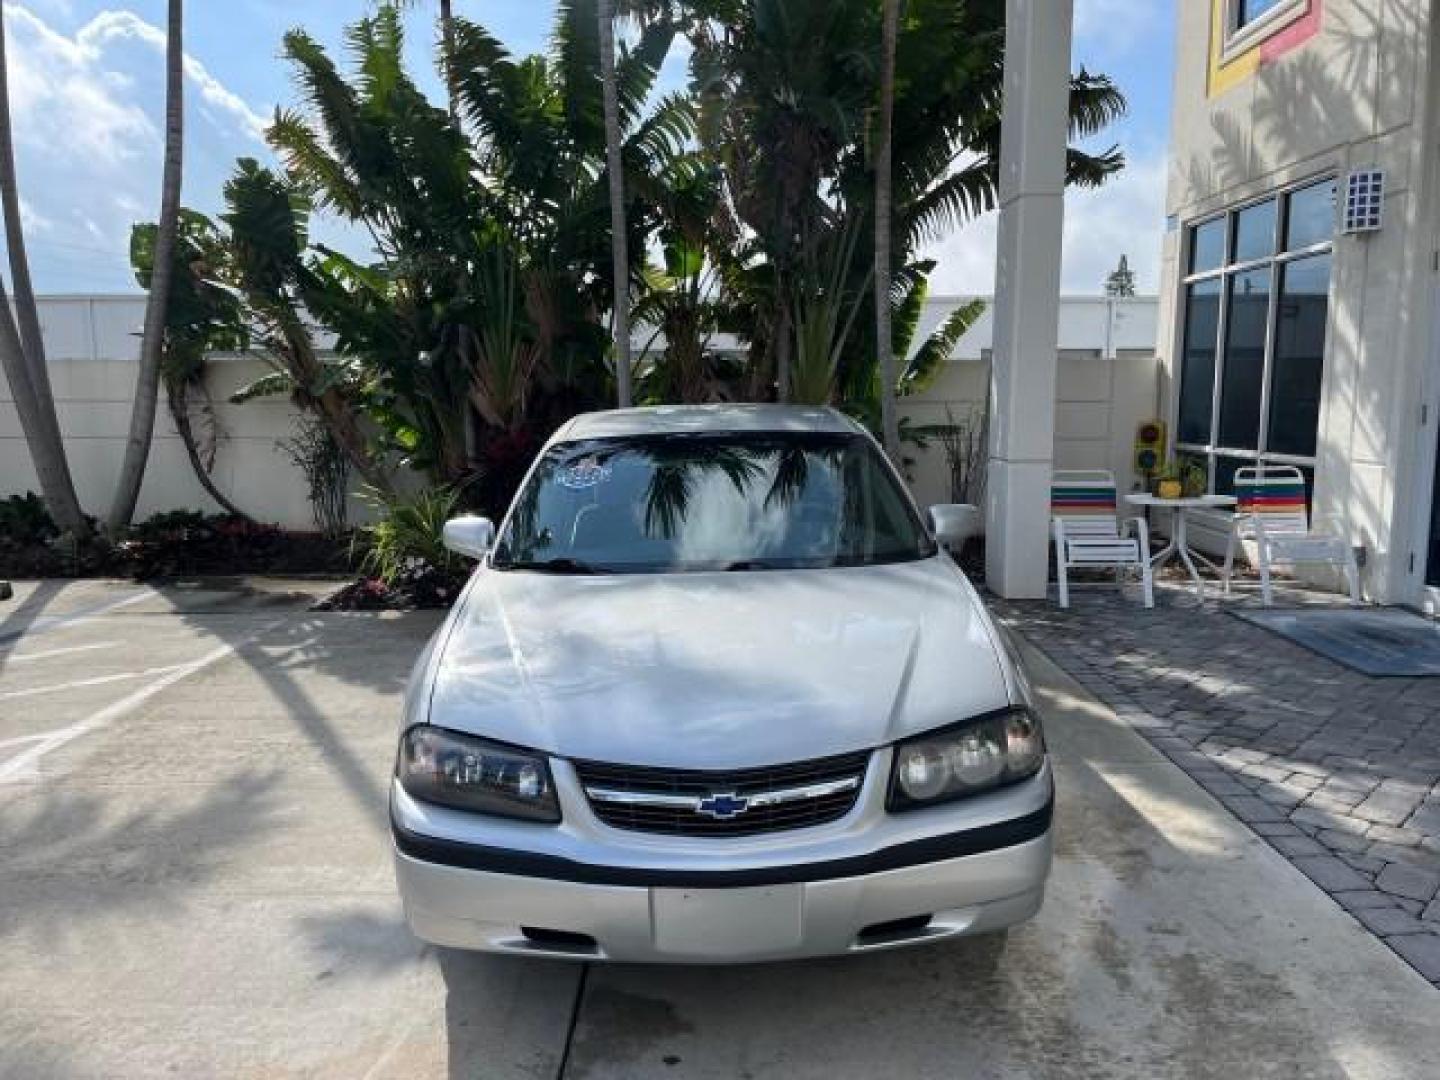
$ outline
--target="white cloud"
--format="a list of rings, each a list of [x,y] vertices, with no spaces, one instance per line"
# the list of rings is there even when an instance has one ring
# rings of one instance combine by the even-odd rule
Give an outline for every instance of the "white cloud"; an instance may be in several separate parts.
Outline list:
[[[1062,291],[1068,294],[1095,294],[1101,292],[1106,275],[1115,267],[1121,254],[1127,255],[1141,292],[1154,292],[1159,288],[1158,273],[1163,224],[1166,165],[1164,153],[1134,158],[1124,171],[1103,188],[1093,191],[1072,190],[1067,194],[1062,269]],[[932,294],[987,294],[994,290],[998,214],[992,213],[972,222],[925,253],[938,261],[930,282]]]
[[[22,226],[27,234],[42,234],[54,229],[55,223],[52,219],[38,211],[31,202],[22,197],[19,201],[19,210]]]
[[[163,55],[166,48],[166,33],[129,10],[101,12],[77,34],[76,42],[89,58],[99,61],[112,43],[129,39],[143,42]],[[200,92],[202,100],[231,118],[258,141],[262,141],[267,119],[252,109],[238,96],[213,77],[195,56],[187,54],[184,59],[184,68],[187,77]]]
[[[33,272],[41,290],[127,290],[135,288],[128,262],[128,235],[132,223],[153,217],[158,208],[163,136],[165,32],[130,10],[105,10],[70,33],[60,30],[50,13],[59,10],[53,0],[5,3],[12,117]],[[222,181],[239,154],[265,155],[263,134],[266,119],[210,73],[197,58],[187,55],[185,201],[212,210]]]
[[[1115,268],[1121,254],[1127,255],[1140,291],[1155,292],[1159,287],[1159,267],[1164,226],[1164,204],[1167,164],[1164,152],[1152,156],[1136,157],[1112,182],[1095,191],[1072,191],[1067,195],[1062,286],[1065,290],[1082,293],[1101,291],[1105,277]]]
[[[159,145],[158,131],[138,104],[124,100],[125,82],[109,73],[80,41],[60,34],[26,8],[6,4],[5,15],[10,25],[8,55],[12,114],[16,143],[21,147],[44,147],[48,154],[85,163],[113,164]]]

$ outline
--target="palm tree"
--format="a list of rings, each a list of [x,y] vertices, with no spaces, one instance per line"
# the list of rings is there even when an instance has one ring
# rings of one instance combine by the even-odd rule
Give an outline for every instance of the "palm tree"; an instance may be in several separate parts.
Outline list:
[[[444,55],[448,58],[454,51],[454,22],[452,0],[440,0],[440,16],[443,50]],[[451,68],[447,62],[445,68],[448,104],[452,119],[459,123],[459,105],[455,79]]]
[[[318,271],[302,259],[308,244],[309,205],[304,193],[252,159],[241,159],[224,190],[226,212],[220,216],[230,230],[232,267],[228,268],[232,284],[244,299],[252,337],[276,375],[268,385],[287,388],[299,406],[323,424],[361,478],[384,498],[394,491],[385,463],[373,451],[363,429],[353,364],[345,358],[330,363],[321,353],[312,335],[310,302],[324,298],[321,289],[302,290]],[[335,273],[352,274],[363,271],[348,265]],[[249,397],[264,392],[251,387]]]
[[[113,535],[128,527],[134,514],[153,437],[170,292],[182,189],[184,120],[183,99],[184,60],[183,41],[183,0],[168,0],[166,63],[166,128],[160,216],[158,220],[152,273],[141,344],[140,359],[129,433],[115,497],[106,523],[108,531]]]
[[[874,205],[875,247],[874,291],[876,315],[876,345],[878,353],[883,444],[887,454],[898,464],[900,456],[900,441],[896,401],[895,367],[891,324],[892,308],[891,238],[892,222],[893,113],[895,90],[895,69],[900,0],[883,0],[881,69],[878,143],[876,155]]]
[[[597,0],[597,10],[611,226],[613,308],[612,329],[616,370],[617,403],[622,409],[632,404],[629,314],[629,264],[619,109],[613,39],[614,13],[612,0]]]
[[[460,117],[457,84],[453,68],[448,59],[453,54],[455,45],[453,5],[451,0],[439,0],[439,15],[441,34],[442,67],[445,78],[449,111],[452,119],[458,123]],[[401,0],[408,5],[415,0]]]
[[[8,66],[5,50],[4,14],[0,12],[0,196],[8,254],[14,285],[14,313],[4,297],[3,280],[0,280],[0,365],[5,373],[47,507],[58,526],[75,537],[86,537],[90,530],[74,488],[55,411],[21,221],[8,92]]]
[[[249,339],[244,310],[235,290],[214,280],[227,261],[226,239],[211,220],[197,211],[182,208],[178,221],[159,375],[170,413],[198,483],[225,512],[240,519],[250,517],[218,487],[212,474],[221,434],[207,382],[208,358],[211,351],[237,351],[248,347]],[[140,288],[151,290],[159,227],[153,222],[133,226],[129,256]]]

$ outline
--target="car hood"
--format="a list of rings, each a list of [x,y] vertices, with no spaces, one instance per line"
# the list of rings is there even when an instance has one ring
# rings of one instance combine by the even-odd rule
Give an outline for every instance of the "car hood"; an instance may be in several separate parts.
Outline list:
[[[972,589],[949,560],[936,558],[904,564],[820,570],[597,576],[568,576],[481,568],[433,661],[428,722],[567,757],[642,765],[721,769],[790,762],[868,748],[1004,706],[1010,701],[989,622]]]

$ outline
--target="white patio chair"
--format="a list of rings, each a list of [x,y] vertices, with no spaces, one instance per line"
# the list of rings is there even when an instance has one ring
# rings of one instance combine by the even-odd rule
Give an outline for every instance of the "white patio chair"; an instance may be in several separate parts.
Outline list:
[[[1253,541],[1264,606],[1272,605],[1272,570],[1276,565],[1294,567],[1300,564],[1329,564],[1343,570],[1352,603],[1361,604],[1359,570],[1352,547],[1340,534],[1314,528],[1308,513],[1305,481],[1299,469],[1293,466],[1263,465],[1237,469],[1234,482],[1237,502],[1222,572],[1225,592],[1230,593],[1235,555],[1245,541]]]
[[[1139,570],[1145,608],[1153,608],[1154,602],[1148,528],[1143,518],[1133,518],[1121,525],[1118,515],[1116,483],[1113,474],[1104,470],[1055,471],[1052,480],[1052,531],[1056,556],[1059,601],[1062,608],[1069,608],[1069,569],[1114,567],[1119,582],[1127,569]]]

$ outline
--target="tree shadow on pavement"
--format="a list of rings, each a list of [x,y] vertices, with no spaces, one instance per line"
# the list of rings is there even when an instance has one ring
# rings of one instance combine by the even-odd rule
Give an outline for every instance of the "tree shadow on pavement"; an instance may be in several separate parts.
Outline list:
[[[235,852],[270,824],[278,774],[247,771],[218,781],[199,801],[176,810],[173,799],[159,795],[146,807],[112,819],[106,814],[107,800],[103,794],[50,790],[36,797],[8,799],[0,824],[0,853],[4,885],[0,890],[0,940],[22,933],[56,942],[82,922],[120,910],[149,911],[167,921],[174,920],[182,894],[219,875]]]
[[[60,594],[66,588],[67,582],[51,579],[40,582],[18,602],[5,602],[5,608],[0,608],[4,615],[0,620],[0,673],[3,673],[5,664],[16,644],[41,616],[45,610]]]

